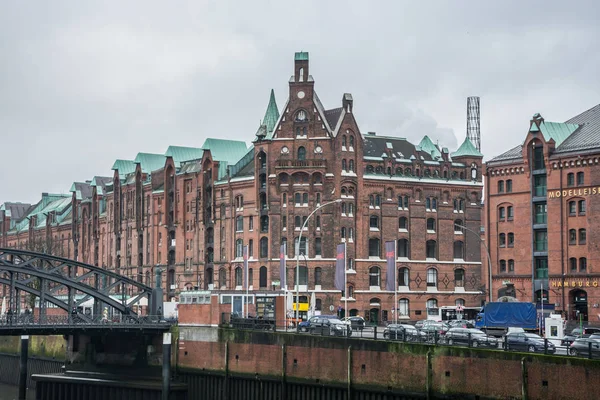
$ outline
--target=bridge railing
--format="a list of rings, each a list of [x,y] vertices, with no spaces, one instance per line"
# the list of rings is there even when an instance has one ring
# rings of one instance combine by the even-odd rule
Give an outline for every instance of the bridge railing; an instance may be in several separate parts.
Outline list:
[[[96,316],[89,316],[77,313],[66,315],[45,315],[43,316],[23,313],[19,315],[5,315],[0,318],[0,329],[5,328],[31,326],[42,327],[84,325],[90,326],[125,325],[171,325],[178,322],[176,320],[156,315],[134,316],[136,315]]]

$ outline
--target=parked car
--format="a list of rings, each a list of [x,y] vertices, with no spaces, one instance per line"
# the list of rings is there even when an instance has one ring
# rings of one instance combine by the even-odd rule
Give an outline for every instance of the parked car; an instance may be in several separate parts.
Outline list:
[[[431,322],[423,325],[423,326],[420,330],[420,332],[424,333],[426,340],[432,342],[441,340],[442,336],[449,330],[449,326],[447,324],[439,322]]]
[[[427,334],[418,330],[414,326],[407,324],[390,324],[384,329],[383,333],[384,339],[389,339],[409,341],[423,341]]]
[[[591,358],[600,358],[600,340],[587,338],[578,338],[571,343],[569,347],[569,354],[576,356],[581,356],[590,357],[590,342],[591,344]]]
[[[449,320],[448,323],[449,327],[452,328],[456,327],[461,328],[475,328],[475,324],[471,321],[465,320]]]
[[[506,342],[507,350],[516,350],[534,352],[545,352],[545,348],[546,344],[544,339],[537,334],[529,333],[512,332],[506,335]],[[555,353],[556,349],[552,342],[548,341],[547,344],[547,352],[551,354]]]
[[[451,328],[444,334],[444,341],[449,345],[459,344],[468,345],[472,347],[479,347],[498,348],[498,340],[495,338],[487,335],[480,330],[472,328]]]
[[[352,329],[345,323],[339,319],[335,318],[325,318],[322,316],[318,316],[310,319],[309,332],[312,334],[321,335],[344,336],[348,336],[348,337],[352,335]]]
[[[335,315],[320,315],[318,316],[314,316],[305,321],[300,322],[298,326],[299,331],[302,332],[307,332],[309,331],[310,323],[311,321],[316,319],[317,318],[326,318],[335,319],[339,318]]]
[[[431,324],[433,324],[440,323],[432,320],[420,320],[415,323],[415,329],[416,327],[419,331],[420,330],[425,326]]]
[[[359,316],[352,316],[350,317],[344,318],[343,321],[350,326],[352,330],[358,330],[362,331],[365,325],[365,319]]]
[[[579,327],[573,329],[570,334],[564,336],[561,340],[561,346],[568,346],[574,341],[579,338],[585,338],[592,334],[600,333],[600,328],[592,327],[587,327],[579,328]]]

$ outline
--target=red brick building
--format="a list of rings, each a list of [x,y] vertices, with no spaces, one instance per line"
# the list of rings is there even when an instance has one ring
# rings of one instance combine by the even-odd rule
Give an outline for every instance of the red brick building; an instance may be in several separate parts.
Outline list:
[[[360,132],[355,114],[353,98],[346,92],[337,108],[325,109],[315,91],[315,82],[310,74],[308,53],[295,53],[293,76],[289,79],[289,97],[280,112],[272,94],[262,123],[249,146],[240,141],[207,139],[201,148],[169,147],[164,154],[139,153],[134,160],[116,160],[112,178],[97,177],[90,181],[73,184],[70,211],[73,257],[134,277],[152,286],[156,266],[166,271],[163,277],[169,299],[177,299],[182,291],[210,290],[219,294],[219,307],[239,312],[246,289],[243,284],[243,246],[249,246],[249,287],[251,310],[260,312],[265,299],[281,294],[279,245],[287,243],[287,289],[295,288],[296,247],[301,227],[313,210],[339,198],[342,202],[323,207],[309,219],[300,244],[300,292],[308,297],[314,293],[316,308],[326,314],[345,305],[340,291],[334,288],[335,246],[344,241],[347,247],[347,311],[377,322],[393,318],[394,292],[386,290],[386,265],[383,248],[386,241],[397,240],[397,281],[399,315],[406,319],[426,319],[426,309],[444,305],[480,306],[486,286],[481,273],[480,236],[454,227],[458,224],[478,233],[482,224],[482,156],[467,138],[454,154],[432,142],[426,135],[417,146],[402,138]],[[17,246],[19,232],[7,228],[4,234],[9,246]]]
[[[487,226],[486,233],[492,261],[493,293],[495,297],[510,296],[522,301],[541,302],[542,296],[546,306],[551,305],[571,319],[581,314],[585,320],[598,320],[600,313],[600,271],[595,270],[599,258],[599,233],[595,230],[600,212],[600,168],[598,164],[600,157],[600,105],[563,123],[547,122],[539,113],[533,116],[523,143],[486,163],[486,216]]]

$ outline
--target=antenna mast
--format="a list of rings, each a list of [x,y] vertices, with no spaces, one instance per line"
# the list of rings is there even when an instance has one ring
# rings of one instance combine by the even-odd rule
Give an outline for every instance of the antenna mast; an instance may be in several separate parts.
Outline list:
[[[480,134],[480,97],[467,97],[467,136],[478,150],[481,151]]]

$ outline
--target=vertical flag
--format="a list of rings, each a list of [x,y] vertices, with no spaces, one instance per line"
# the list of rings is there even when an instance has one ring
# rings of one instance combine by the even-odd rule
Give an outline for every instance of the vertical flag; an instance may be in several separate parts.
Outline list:
[[[280,245],[280,284],[282,289],[286,289],[287,287],[287,283],[286,262],[285,258],[286,254],[286,245],[285,243]]]
[[[395,241],[386,241],[385,244],[385,253],[387,264],[387,271],[386,290],[391,291],[395,291],[396,271],[396,262],[395,257],[396,259],[395,248]]]
[[[250,288],[249,287],[249,285],[248,278],[249,280],[248,271],[248,247],[247,245],[243,247],[243,258],[244,264],[243,268],[244,276],[244,284],[246,289]]]
[[[342,291],[345,291],[345,280],[346,260],[345,243],[337,244],[336,265],[335,276],[334,280],[335,288]]]

